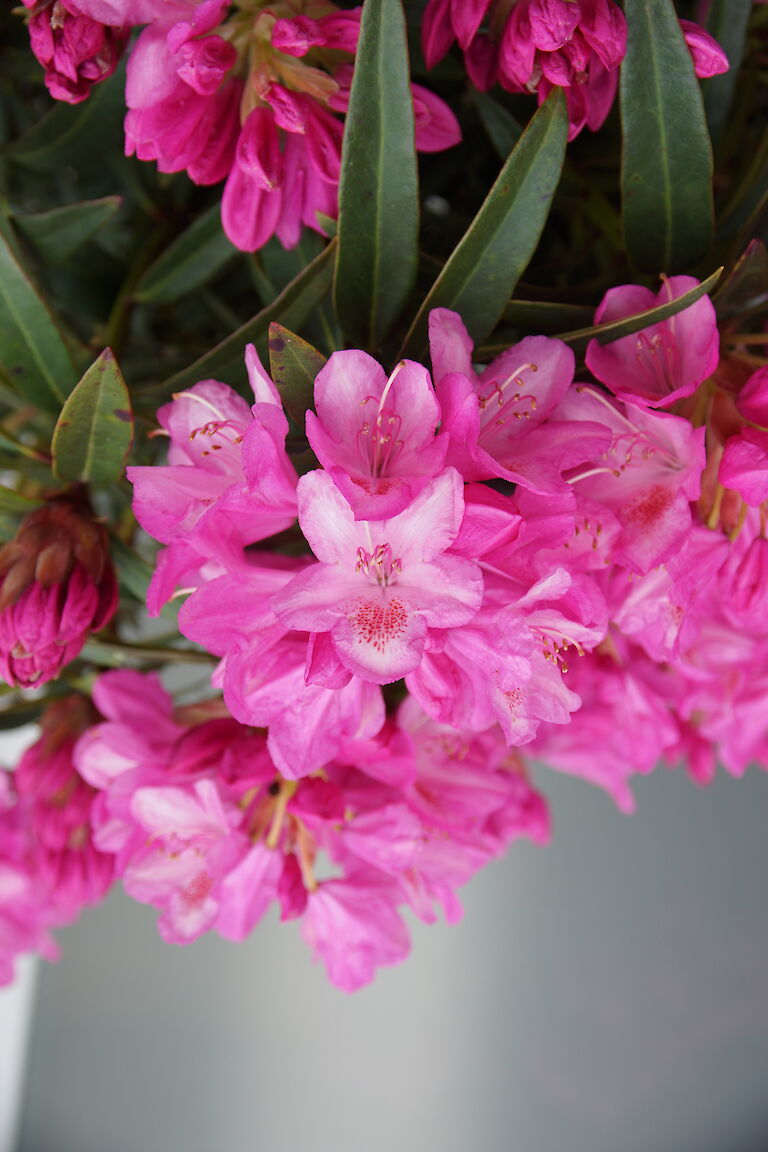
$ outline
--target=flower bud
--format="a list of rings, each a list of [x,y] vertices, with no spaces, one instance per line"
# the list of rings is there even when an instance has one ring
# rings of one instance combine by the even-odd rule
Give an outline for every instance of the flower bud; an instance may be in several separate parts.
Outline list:
[[[117,28],[104,25],[81,13],[75,0],[23,0],[30,11],[28,26],[32,50],[45,71],[45,83],[52,97],[73,104],[83,101],[89,94],[92,86],[108,78],[114,71],[128,40],[129,28]]]
[[[94,521],[87,500],[77,492],[54,498],[24,519],[15,538],[0,549],[0,675],[9,684],[27,687],[38,686],[56,677],[62,668],[79,654],[89,633],[103,628],[117,610],[117,585],[109,557],[107,531]]]

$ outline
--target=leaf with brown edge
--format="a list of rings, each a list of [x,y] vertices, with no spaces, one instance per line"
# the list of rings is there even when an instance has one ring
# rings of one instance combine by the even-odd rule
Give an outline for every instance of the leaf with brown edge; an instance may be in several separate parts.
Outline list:
[[[109,484],[119,480],[123,473],[133,436],[133,421],[129,393],[111,349],[107,348],[86,372],[63,406],[52,439],[53,474],[61,481]]]

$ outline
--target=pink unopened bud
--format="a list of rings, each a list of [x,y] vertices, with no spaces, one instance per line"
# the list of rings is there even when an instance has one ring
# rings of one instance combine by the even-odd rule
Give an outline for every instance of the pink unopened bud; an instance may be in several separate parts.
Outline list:
[[[51,95],[56,99],[71,103],[79,103],[88,96],[93,85],[101,82],[112,74],[127,43],[129,30],[104,25],[80,13],[75,0],[39,0],[30,10],[28,25],[32,50],[45,71],[45,83]]]
[[[109,621],[117,608],[117,588],[108,550],[107,532],[93,521],[88,503],[79,493],[55,498],[25,518],[15,538],[0,549],[0,675],[7,683],[27,687],[40,685],[56,677],[63,666],[78,655],[91,631],[98,631]]]

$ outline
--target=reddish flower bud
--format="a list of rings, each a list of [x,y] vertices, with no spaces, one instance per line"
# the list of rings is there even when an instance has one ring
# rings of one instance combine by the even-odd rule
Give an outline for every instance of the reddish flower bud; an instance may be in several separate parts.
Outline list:
[[[94,521],[86,498],[74,493],[54,498],[24,519],[15,538],[0,549],[0,676],[10,684],[36,687],[56,677],[62,668],[79,654],[89,633],[103,628],[117,610],[117,585],[109,557],[107,531]]]

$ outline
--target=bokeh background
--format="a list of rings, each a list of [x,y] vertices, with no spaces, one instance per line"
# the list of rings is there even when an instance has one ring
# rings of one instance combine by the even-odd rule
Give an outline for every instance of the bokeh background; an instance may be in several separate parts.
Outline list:
[[[636,784],[637,812],[623,817],[597,789],[542,769],[535,776],[552,801],[554,838],[546,848],[521,842],[464,889],[465,917],[459,926],[413,927],[413,957],[402,967],[381,971],[374,985],[351,997],[333,989],[309,956],[295,926],[267,919],[243,946],[206,938],[185,949],[164,945],[155,933],[153,909],[132,903],[120,893],[62,933],[63,961],[39,972],[18,1152],[437,1152],[764,1152],[768,1147],[768,871],[768,778],[756,770],[739,782],[723,777],[703,791],[680,774],[660,771]]]

